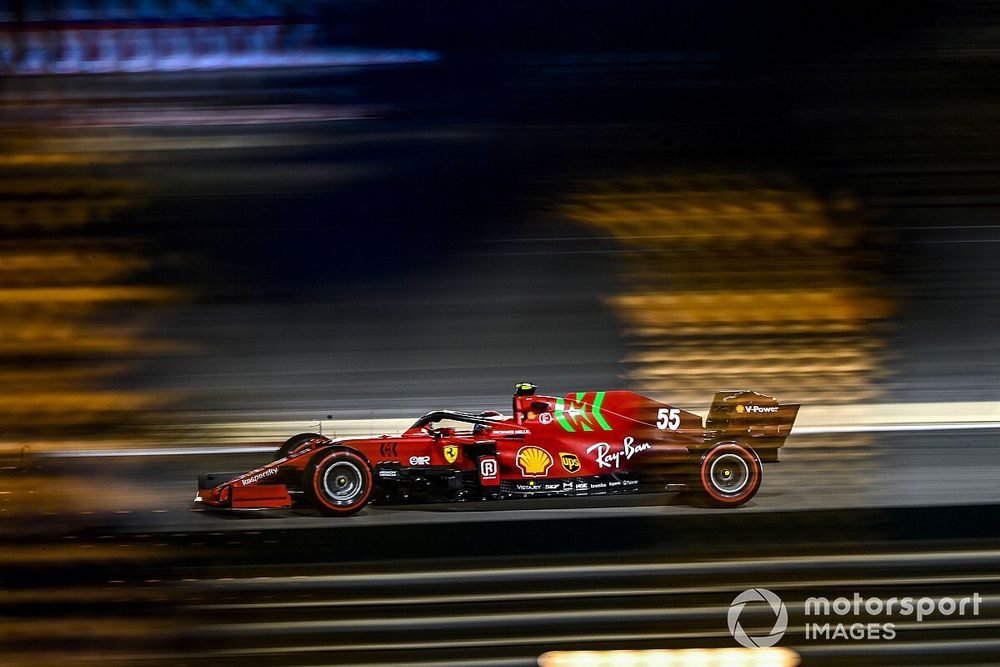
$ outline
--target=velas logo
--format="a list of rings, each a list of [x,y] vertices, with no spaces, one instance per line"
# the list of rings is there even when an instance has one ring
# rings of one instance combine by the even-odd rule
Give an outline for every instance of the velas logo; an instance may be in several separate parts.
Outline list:
[[[774,593],[766,589],[760,588],[752,588],[740,593],[731,603],[727,616],[729,632],[740,645],[749,648],[765,648],[773,646],[781,639],[787,629],[788,621],[787,609],[780,598]],[[765,603],[774,614],[775,620],[769,633],[749,635],[742,626],[740,617],[748,603]]]

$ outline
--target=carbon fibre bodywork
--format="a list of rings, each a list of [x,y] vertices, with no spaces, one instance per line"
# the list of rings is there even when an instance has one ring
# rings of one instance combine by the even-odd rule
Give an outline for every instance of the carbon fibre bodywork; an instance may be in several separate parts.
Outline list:
[[[792,428],[799,405],[780,405],[773,398],[750,391],[717,392],[707,418],[628,391],[575,392],[562,397],[536,395],[533,384],[517,384],[510,417],[497,412],[467,413],[441,410],[425,415],[399,435],[337,440],[317,434],[300,434],[284,444],[277,459],[244,474],[202,474],[195,504],[215,508],[286,508],[303,501],[330,515],[351,514],[372,501],[392,502],[422,500],[488,499],[545,495],[599,495],[647,491],[692,490],[716,505],[740,505],[755,494],[762,478],[762,462],[774,462]]]

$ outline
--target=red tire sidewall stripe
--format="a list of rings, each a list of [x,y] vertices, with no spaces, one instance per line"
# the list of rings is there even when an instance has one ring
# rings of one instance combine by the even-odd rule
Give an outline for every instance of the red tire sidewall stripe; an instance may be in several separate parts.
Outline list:
[[[373,479],[370,468],[365,460],[358,455],[351,452],[334,452],[322,459],[315,467],[312,478],[313,497],[332,511],[341,512],[349,512],[366,503],[371,494]],[[364,476],[366,487],[366,493],[356,502],[348,506],[333,505],[328,502],[321,488],[320,482],[321,472],[331,459],[347,459],[356,464]]]
[[[704,489],[713,499],[728,503],[738,502],[752,493],[756,487],[760,476],[760,467],[754,454],[746,448],[737,444],[725,444],[712,449],[702,460],[700,474],[701,482]],[[751,476],[748,480],[743,492],[737,495],[723,495],[717,492],[708,478],[708,473],[711,461],[726,451],[736,453],[747,463]]]

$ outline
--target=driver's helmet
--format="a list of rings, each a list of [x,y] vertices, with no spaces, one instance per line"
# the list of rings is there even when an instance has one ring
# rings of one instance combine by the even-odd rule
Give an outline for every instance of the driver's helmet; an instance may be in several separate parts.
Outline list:
[[[537,386],[529,382],[520,382],[515,385],[515,396],[534,396]]]

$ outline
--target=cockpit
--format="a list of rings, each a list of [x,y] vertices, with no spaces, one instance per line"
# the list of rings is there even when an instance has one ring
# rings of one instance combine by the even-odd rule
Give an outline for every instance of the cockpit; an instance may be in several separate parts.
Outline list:
[[[422,430],[435,437],[478,437],[485,434],[492,426],[504,420],[504,416],[500,413],[495,411],[487,411],[477,414],[465,413],[453,411],[437,411],[426,414],[416,421],[408,430]]]

